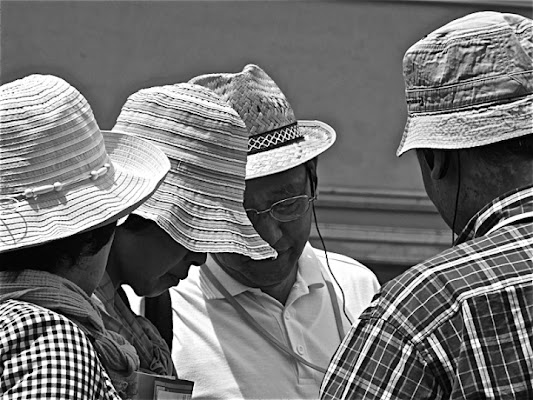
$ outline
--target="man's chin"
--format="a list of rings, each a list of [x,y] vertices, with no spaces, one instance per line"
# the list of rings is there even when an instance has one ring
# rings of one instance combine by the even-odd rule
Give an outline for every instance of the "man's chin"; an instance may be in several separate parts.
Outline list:
[[[219,262],[219,265],[232,277],[246,286],[258,288],[264,288],[273,287],[282,284],[290,276],[293,268],[288,267],[292,264],[297,264],[297,259],[292,261],[292,252],[287,251],[278,255],[278,258],[274,259],[254,260],[245,256],[240,256],[240,261],[226,264]],[[238,269],[233,267],[237,265],[241,266]],[[249,272],[254,270],[254,274]]]

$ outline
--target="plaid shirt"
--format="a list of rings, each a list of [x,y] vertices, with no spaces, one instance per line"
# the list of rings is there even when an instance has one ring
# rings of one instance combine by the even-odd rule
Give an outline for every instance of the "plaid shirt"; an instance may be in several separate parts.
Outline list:
[[[396,279],[386,284],[340,345],[331,362],[321,388],[321,399],[533,399],[533,188],[529,187],[502,196],[481,210],[469,223],[456,242],[456,246],[412,268]],[[508,224],[497,226],[504,219]]]
[[[0,398],[13,400],[18,399],[96,399],[120,399],[112,384],[93,347],[85,335],[75,324],[62,315],[36,305],[16,300],[8,300],[0,304]]]

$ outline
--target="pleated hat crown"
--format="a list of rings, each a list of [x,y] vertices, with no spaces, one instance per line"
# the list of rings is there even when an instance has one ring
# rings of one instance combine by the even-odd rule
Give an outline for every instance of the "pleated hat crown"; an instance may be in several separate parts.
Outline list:
[[[404,56],[403,67],[408,116],[402,139],[397,152],[398,156],[411,149],[422,148],[457,149],[487,145],[533,133],[533,21],[523,16],[486,11],[470,14],[449,23],[431,33],[409,48]]]
[[[210,88],[231,104],[245,122],[249,137],[248,146],[248,159],[246,173],[246,180],[269,175],[284,171],[302,164],[328,149],[335,142],[336,134],[332,127],[320,121],[311,121],[297,120],[290,104],[278,86],[265,71],[256,65],[249,64],[239,73],[224,73],[203,75],[193,78],[189,82]]]
[[[0,93],[0,252],[32,246],[69,236],[113,221],[130,212],[149,196],[157,187],[168,171],[170,164],[163,152],[156,147],[138,139],[116,134],[102,135],[88,102],[75,88],[62,79],[51,75],[31,75],[24,78],[2,85]]]
[[[126,131],[150,141],[162,149],[171,161],[171,170],[164,182],[153,196],[134,213],[154,221],[176,241],[192,251],[215,253],[238,253],[254,259],[274,258],[277,254],[255,231],[244,210],[243,204],[245,183],[247,135],[244,123],[234,109],[210,89],[187,83],[179,84],[143,89],[131,95],[123,106],[112,131]]]

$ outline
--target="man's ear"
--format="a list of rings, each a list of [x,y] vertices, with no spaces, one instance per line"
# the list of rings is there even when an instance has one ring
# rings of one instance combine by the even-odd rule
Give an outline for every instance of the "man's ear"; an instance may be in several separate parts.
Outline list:
[[[438,180],[443,178],[446,174],[448,170],[449,163],[450,157],[450,152],[440,149],[422,149],[422,153],[425,161],[430,171],[431,178],[434,180]]]

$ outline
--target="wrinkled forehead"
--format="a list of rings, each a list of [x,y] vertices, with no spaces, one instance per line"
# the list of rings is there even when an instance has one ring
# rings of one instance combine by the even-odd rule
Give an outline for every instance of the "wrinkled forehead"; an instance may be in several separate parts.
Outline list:
[[[245,198],[245,204],[251,203],[255,204],[260,203],[271,203],[288,197],[305,194],[307,179],[307,172],[304,164],[285,171],[271,175],[258,178],[252,179],[246,181]]]

